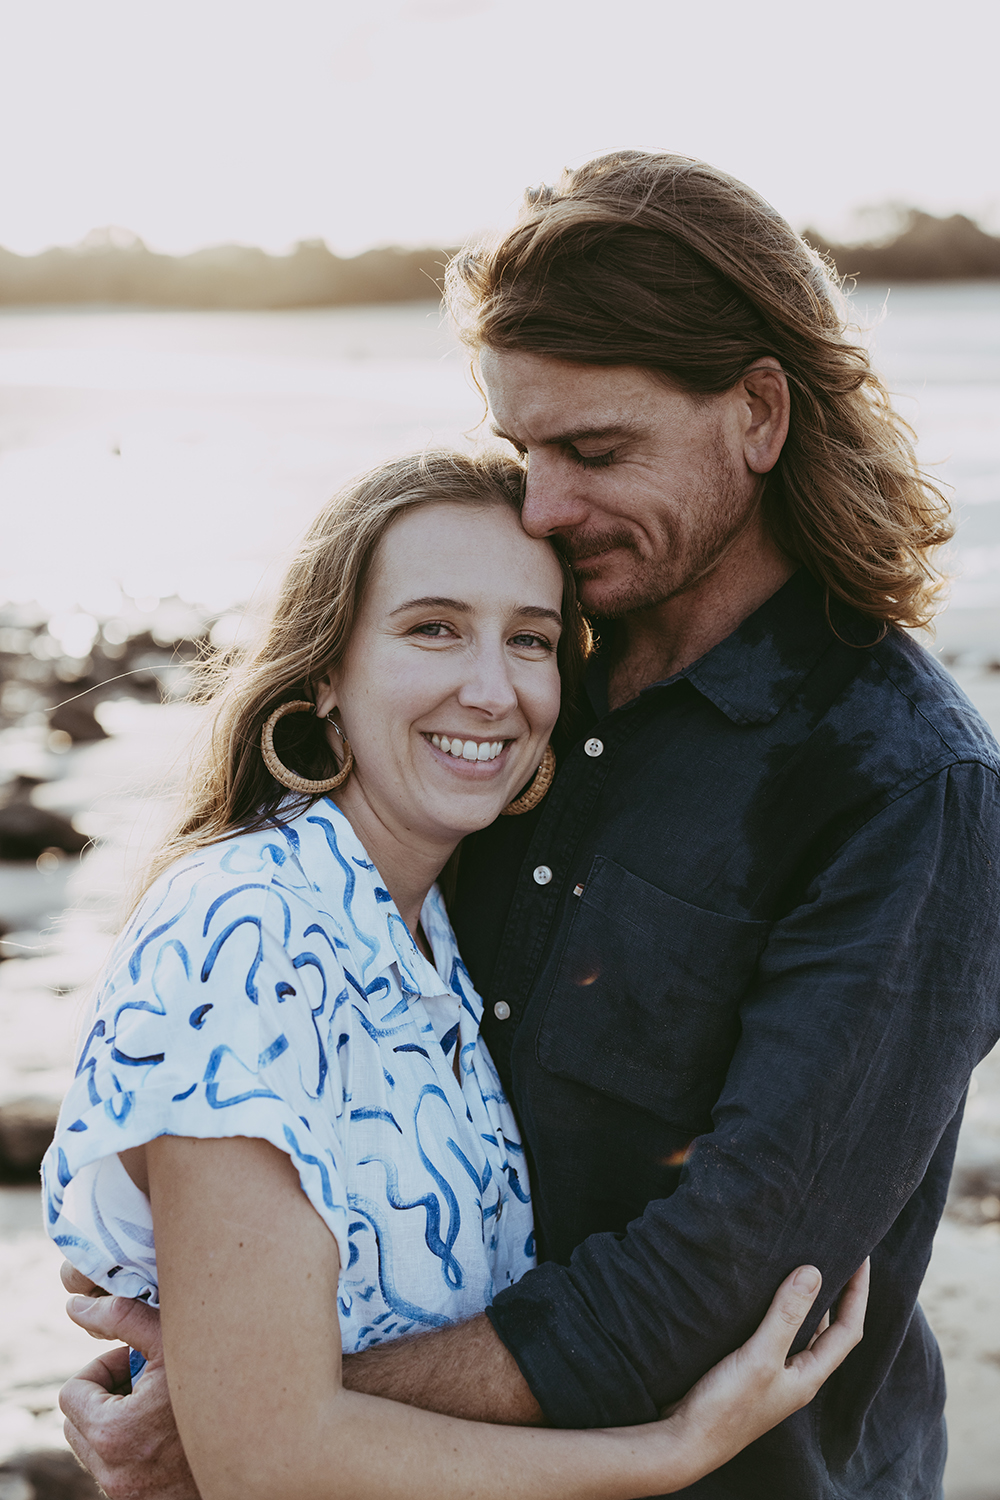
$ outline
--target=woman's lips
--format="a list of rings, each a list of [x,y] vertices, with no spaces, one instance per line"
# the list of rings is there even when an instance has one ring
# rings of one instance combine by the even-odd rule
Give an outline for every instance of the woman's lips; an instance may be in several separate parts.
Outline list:
[[[429,736],[432,744],[454,758],[482,762],[495,760],[502,752],[508,741],[500,739],[496,740],[481,740],[456,736],[451,737],[434,733]]]
[[[480,777],[493,777],[506,762],[506,752],[512,743],[511,739],[481,740],[473,737],[423,732],[422,737],[435,754],[451,769],[467,776]]]

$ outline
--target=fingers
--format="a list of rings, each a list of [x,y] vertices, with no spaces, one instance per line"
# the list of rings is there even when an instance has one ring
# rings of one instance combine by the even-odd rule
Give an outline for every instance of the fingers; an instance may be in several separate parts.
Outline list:
[[[803,1265],[786,1278],[779,1288],[762,1323],[745,1347],[771,1364],[780,1365],[786,1361],[792,1344],[816,1298],[822,1283],[821,1275],[817,1268]]]
[[[830,1368],[839,1363],[862,1338],[870,1284],[870,1260],[866,1260],[846,1285],[837,1305],[835,1320],[817,1342],[816,1353],[822,1348],[826,1358],[834,1361]]]
[[[91,1281],[68,1260],[64,1260],[60,1268],[60,1277],[66,1292],[73,1294],[81,1294],[87,1296],[105,1296],[110,1295],[104,1290]]]
[[[837,1307],[836,1320],[818,1336],[811,1348],[796,1356],[789,1363],[798,1368],[817,1384],[822,1383],[860,1341],[863,1335],[870,1276],[870,1262],[866,1260],[845,1287]]]
[[[831,1318],[828,1310],[821,1319],[814,1333],[807,1346],[808,1348],[812,1348],[818,1337],[830,1326]]]
[[[99,1357],[64,1384],[59,1394],[59,1404],[63,1414],[79,1427],[93,1420],[108,1402],[115,1401],[129,1388],[129,1352],[127,1348],[118,1348]]]
[[[836,1317],[838,1322],[848,1323],[857,1328],[859,1339],[863,1332],[864,1320],[870,1288],[870,1257],[866,1259],[847,1284],[838,1302]]]
[[[163,1368],[144,1376],[134,1394],[118,1395],[111,1390],[117,1373],[128,1379],[128,1349],[118,1349],[101,1357],[64,1386],[59,1399],[65,1419],[64,1432],[70,1447],[112,1500],[138,1500],[142,1496],[155,1496],[157,1500],[200,1500],[175,1425]]]
[[[95,1338],[122,1341],[137,1349],[148,1359],[162,1356],[162,1343],[159,1312],[143,1302],[123,1297],[96,1297],[72,1296],[67,1303],[67,1312],[70,1318]]]

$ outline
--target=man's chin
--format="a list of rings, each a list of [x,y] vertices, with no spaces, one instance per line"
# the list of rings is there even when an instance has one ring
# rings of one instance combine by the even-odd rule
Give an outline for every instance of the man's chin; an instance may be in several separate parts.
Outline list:
[[[638,574],[634,565],[630,568],[610,567],[590,572],[584,567],[576,577],[578,598],[585,614],[594,619],[614,620],[634,612],[654,607],[670,595],[672,589],[663,586],[661,580]]]
[[[626,613],[634,607],[633,592],[622,584],[598,577],[588,579],[577,579],[577,592],[581,607],[586,615],[592,618],[615,619]]]
[[[627,578],[622,576],[625,571],[620,565],[620,554],[616,557],[615,552],[610,551],[577,561],[573,560],[571,564],[576,581],[578,595],[585,608],[590,611],[596,608],[598,601],[603,601],[621,593],[627,585]]]

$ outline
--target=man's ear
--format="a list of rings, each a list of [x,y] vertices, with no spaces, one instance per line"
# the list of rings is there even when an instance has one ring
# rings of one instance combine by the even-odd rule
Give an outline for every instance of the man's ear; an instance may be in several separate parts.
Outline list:
[[[333,673],[328,673],[317,681],[315,695],[317,717],[324,718],[336,706],[337,696],[337,690]]]
[[[776,358],[764,355],[742,378],[737,388],[746,404],[746,413],[743,444],[745,461],[752,472],[762,474],[769,472],[776,463],[788,433],[790,414],[790,395],[787,378]]]

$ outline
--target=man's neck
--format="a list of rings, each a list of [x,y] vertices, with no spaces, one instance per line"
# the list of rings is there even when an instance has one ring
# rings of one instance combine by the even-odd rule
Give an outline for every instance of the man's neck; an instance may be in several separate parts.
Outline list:
[[[797,566],[768,541],[762,541],[754,550],[755,556],[728,557],[715,572],[700,580],[691,590],[678,593],[658,604],[622,617],[617,623],[608,684],[609,705],[613,709],[633,700],[643,688],[683,671],[727,637],[785,583]]]

